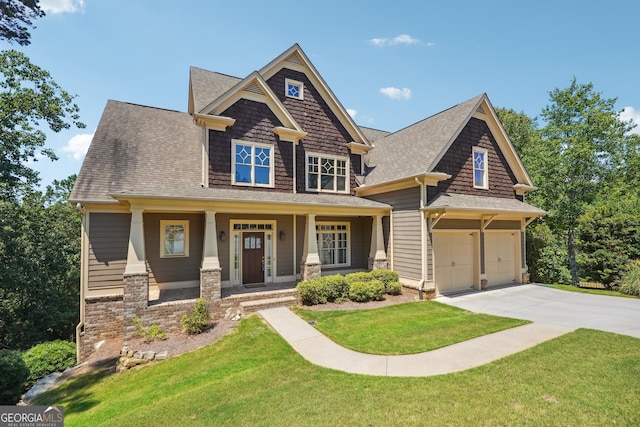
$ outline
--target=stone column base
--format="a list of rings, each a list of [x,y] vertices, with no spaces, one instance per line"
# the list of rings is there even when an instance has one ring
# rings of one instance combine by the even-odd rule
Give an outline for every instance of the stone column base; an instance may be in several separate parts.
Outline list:
[[[488,280],[486,279],[481,279],[481,286],[480,286],[482,290],[487,289],[488,285]]]
[[[304,262],[301,263],[301,280],[309,280],[321,276],[321,264],[307,264]]]
[[[371,272],[371,270],[384,269],[388,269],[388,263],[387,259],[380,259],[368,258],[368,267]]]
[[[526,283],[524,284],[530,283],[530,273],[522,273],[522,283]]]
[[[201,269],[200,274],[200,297],[204,299],[208,303],[218,301],[221,299],[221,268],[214,268],[212,269]]]
[[[125,340],[129,339],[133,337],[137,329],[134,323],[134,318],[140,318],[148,305],[149,291],[149,272],[145,273],[124,273],[124,280],[123,303],[123,335]]]

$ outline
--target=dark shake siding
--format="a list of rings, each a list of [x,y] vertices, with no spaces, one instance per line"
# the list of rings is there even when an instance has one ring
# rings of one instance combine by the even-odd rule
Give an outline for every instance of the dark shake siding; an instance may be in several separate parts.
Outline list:
[[[123,274],[125,270],[127,257],[131,216],[127,213],[89,213],[89,257],[88,280],[88,290],[123,288]]]
[[[434,169],[435,172],[442,172],[452,175],[451,179],[439,183],[436,192],[429,188],[429,202],[440,192],[446,192],[491,197],[507,198],[512,199],[516,198],[513,187],[517,181],[488,126],[484,121],[472,117],[466,126]],[[475,146],[487,149],[488,163],[488,177],[489,189],[474,189],[473,184],[473,166],[472,149]]]

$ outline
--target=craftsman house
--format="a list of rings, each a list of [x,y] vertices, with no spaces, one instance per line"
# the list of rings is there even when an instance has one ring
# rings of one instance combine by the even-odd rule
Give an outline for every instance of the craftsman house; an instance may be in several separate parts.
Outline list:
[[[115,101],[108,101],[70,198],[83,213],[82,244],[81,319],[77,331],[80,360],[86,357],[100,340],[116,336],[130,337],[134,331],[133,318],[140,318],[145,326],[155,322],[169,330],[178,329],[180,316],[193,306],[195,297],[202,296],[216,314],[243,300],[292,297],[296,281],[320,275],[389,267],[399,273],[403,285],[419,290],[430,289],[443,293],[528,280],[524,253],[526,224],[545,213],[523,202],[526,193],[534,188],[485,94],[480,95],[392,134],[357,126],[298,45],[294,45],[261,69],[241,79],[197,68],[190,69],[188,112],[179,112]]]

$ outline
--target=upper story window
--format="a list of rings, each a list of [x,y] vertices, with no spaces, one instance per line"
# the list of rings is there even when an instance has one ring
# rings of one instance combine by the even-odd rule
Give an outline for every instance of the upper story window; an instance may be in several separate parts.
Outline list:
[[[487,150],[477,147],[473,147],[473,176],[474,188],[488,189],[488,171],[487,154]]]
[[[285,95],[288,97],[303,100],[303,83],[301,82],[289,79],[285,79]]]
[[[237,140],[233,140],[232,155],[232,185],[239,185],[269,187],[273,187],[273,158],[274,154],[272,145]]]
[[[348,179],[348,159],[346,158],[320,154],[313,154],[309,153],[307,156],[307,173],[306,188],[308,191],[331,192],[349,192]]]
[[[161,258],[170,257],[188,257],[188,248],[189,250],[188,237],[189,234],[188,229],[189,222],[186,220],[160,220],[160,254]]]

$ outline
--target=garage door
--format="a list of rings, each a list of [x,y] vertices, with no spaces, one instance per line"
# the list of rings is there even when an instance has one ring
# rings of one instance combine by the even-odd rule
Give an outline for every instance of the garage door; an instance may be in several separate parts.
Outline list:
[[[511,232],[507,233],[487,232],[485,235],[485,256],[486,274],[489,286],[515,282],[516,272],[516,239],[515,234]]]
[[[464,233],[434,233],[434,245],[435,279],[438,292],[443,293],[468,290],[472,287],[474,275],[474,263],[473,236],[466,232]]]

